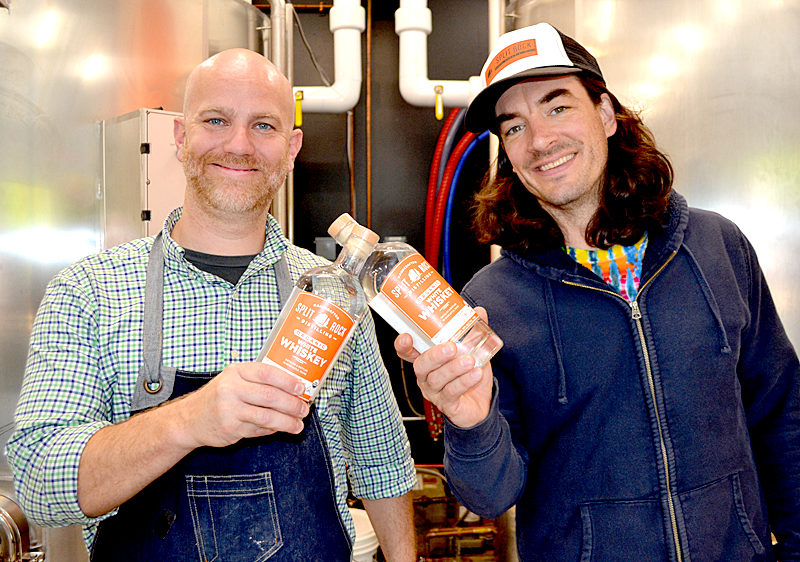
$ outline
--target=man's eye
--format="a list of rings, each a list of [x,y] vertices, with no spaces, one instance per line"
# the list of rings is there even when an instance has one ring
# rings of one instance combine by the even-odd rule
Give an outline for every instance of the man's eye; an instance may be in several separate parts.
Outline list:
[[[567,107],[565,106],[557,106],[559,107],[555,107],[551,112],[553,114],[557,114],[561,113],[567,109]]]
[[[206,121],[206,122],[211,125],[215,125],[215,126],[224,124],[223,120],[219,118],[211,118]]]
[[[270,130],[274,128],[268,123],[258,123],[256,126],[257,129],[262,130]]]
[[[514,125],[510,127],[503,133],[503,137],[508,137],[513,135],[522,130],[522,125]]]

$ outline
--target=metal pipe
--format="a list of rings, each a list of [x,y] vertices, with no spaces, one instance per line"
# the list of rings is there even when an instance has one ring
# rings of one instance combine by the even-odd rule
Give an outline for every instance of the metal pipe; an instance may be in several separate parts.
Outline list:
[[[371,61],[372,47],[372,0],[367,0],[366,50],[366,98],[365,102],[366,118],[366,227],[371,229],[372,207],[371,176],[372,159],[371,148],[372,137],[371,130],[371,77],[372,65]]]
[[[293,7],[291,3],[284,4],[284,43],[285,49],[284,56],[286,64],[285,74],[290,84],[294,84],[293,73],[293,33],[294,29],[293,25],[294,11]],[[286,209],[284,215],[285,220],[284,227],[285,235],[290,242],[294,242],[294,210],[295,206],[294,187],[294,176],[293,172],[288,172],[285,190],[285,203]]]
[[[317,11],[321,12],[325,10],[333,7],[333,4],[329,2],[321,2],[314,4],[302,4],[292,3],[293,7],[297,10],[306,10]],[[252,6],[259,8],[265,8],[270,6],[267,4],[257,3]]]
[[[286,4],[285,0],[269,0],[270,8],[271,34],[270,42],[271,50],[270,54],[271,60],[282,73],[286,75],[288,71],[287,65],[286,52],[288,46],[286,40]]]
[[[287,8],[285,0],[269,0],[270,10],[270,34],[269,43],[270,47],[269,58],[279,71],[286,75],[291,85],[291,69],[288,62],[290,58],[286,55],[292,49],[292,45],[288,42],[287,36],[289,32],[287,28]],[[289,172],[285,183],[272,200],[270,211],[273,216],[281,226],[287,238],[291,241],[293,240],[293,206],[292,202],[293,182],[293,174]],[[291,25],[291,18],[288,19]]]
[[[27,553],[29,547],[28,536],[28,528],[27,521],[20,507],[12,500],[4,495],[0,495],[0,560],[21,561],[23,553]]]
[[[346,112],[347,118],[347,123],[346,127],[347,135],[347,156],[349,177],[350,211],[351,216],[355,217],[357,209],[356,201],[355,178],[355,121],[354,112],[352,109]]]

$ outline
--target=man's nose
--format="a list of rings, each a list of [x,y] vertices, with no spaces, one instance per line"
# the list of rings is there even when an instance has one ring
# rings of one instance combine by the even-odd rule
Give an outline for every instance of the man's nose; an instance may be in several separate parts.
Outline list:
[[[557,141],[558,136],[555,125],[548,121],[547,117],[540,117],[535,119],[531,122],[529,138],[528,139],[528,149],[533,152],[541,152],[545,151],[549,148]]]
[[[252,155],[254,152],[254,145],[252,140],[250,128],[245,125],[232,125],[229,130],[229,134],[226,140],[224,148],[226,152],[239,155]]]

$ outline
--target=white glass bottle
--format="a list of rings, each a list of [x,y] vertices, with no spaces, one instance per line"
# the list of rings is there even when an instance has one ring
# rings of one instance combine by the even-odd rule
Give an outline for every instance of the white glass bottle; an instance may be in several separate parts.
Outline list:
[[[276,366],[298,378],[305,386],[305,393],[300,397],[310,402],[316,397],[323,379],[328,373],[368,308],[366,298],[356,275],[380,238],[368,229],[359,226],[351,229],[344,239],[343,248],[333,264],[309,269],[299,278],[294,287],[259,355],[258,360]]]
[[[422,353],[434,345],[450,341],[457,342],[461,353],[473,355],[477,366],[485,365],[503,345],[502,341],[435,269],[411,246],[402,242],[377,243],[369,257],[357,273],[370,307],[392,326],[399,333],[408,333],[412,336],[414,348]],[[350,215],[344,213],[328,229],[329,234],[341,244],[347,240],[352,230],[361,227]]]

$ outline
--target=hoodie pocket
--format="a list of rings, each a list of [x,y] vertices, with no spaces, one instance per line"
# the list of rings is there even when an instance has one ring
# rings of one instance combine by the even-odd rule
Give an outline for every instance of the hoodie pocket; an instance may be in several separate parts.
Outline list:
[[[581,562],[604,561],[659,560],[667,560],[660,501],[655,500],[617,500],[584,503],[580,505],[582,524],[582,539]]]
[[[682,547],[692,561],[753,561],[766,559],[765,549],[753,527],[751,518],[747,511],[738,474],[733,474],[678,495],[686,531],[681,535]],[[647,560],[668,560],[667,543],[673,540],[671,528],[665,527],[661,502],[657,500],[619,500],[588,502],[580,505],[582,524],[582,541],[581,562]]]
[[[751,514],[748,514],[738,473],[735,473],[679,495],[682,506],[688,539],[689,550],[692,560],[761,560],[765,553],[765,549],[753,527]]]

